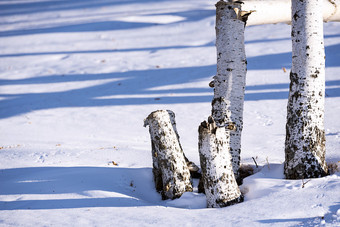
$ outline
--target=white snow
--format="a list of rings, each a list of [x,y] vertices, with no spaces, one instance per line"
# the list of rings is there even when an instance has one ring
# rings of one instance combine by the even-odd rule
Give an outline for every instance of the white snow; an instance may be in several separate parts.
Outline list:
[[[246,50],[248,66],[241,159],[243,163],[254,166],[256,174],[245,179],[240,189],[246,195],[243,203],[220,209],[206,209],[205,195],[197,193],[197,180],[193,193],[185,193],[180,199],[163,201],[153,185],[151,149],[148,129],[143,127],[143,120],[153,111],[159,109],[170,109],[176,113],[177,127],[185,154],[192,161],[199,164],[198,145],[198,125],[210,115],[213,92],[208,85],[216,71],[215,26],[215,1],[207,0],[103,0],[18,1],[0,1],[0,226],[7,226],[258,226],[278,226],[315,225],[340,226],[340,173],[336,172],[324,178],[307,180],[284,180],[283,175],[285,125],[291,58],[290,26],[283,24],[246,27]],[[325,122],[327,146],[326,161],[339,166],[340,156],[340,23],[325,23],[326,67],[326,79]],[[257,170],[251,157],[254,157],[259,166]]]

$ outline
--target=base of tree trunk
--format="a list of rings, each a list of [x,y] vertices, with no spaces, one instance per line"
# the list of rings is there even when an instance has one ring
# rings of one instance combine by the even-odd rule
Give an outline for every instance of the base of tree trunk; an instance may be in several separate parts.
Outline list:
[[[289,153],[286,149],[286,158],[284,166],[284,170],[285,178],[288,179],[299,179],[318,178],[323,177],[328,175],[327,167],[325,161],[324,163],[325,167],[320,164],[320,162],[315,155],[310,152],[305,152],[308,154],[302,154],[304,158],[298,159],[287,157],[291,155],[293,157],[295,156],[301,155],[302,151],[297,155],[297,152],[293,152],[289,151]]]
[[[229,142],[227,134],[224,127],[217,127],[212,117],[209,117],[208,123],[204,120],[199,127],[199,147],[200,159],[202,174],[202,180],[204,187],[204,191],[207,198],[207,207],[212,208],[223,207],[238,203],[243,201],[243,197],[238,187],[233,170],[229,148]]]

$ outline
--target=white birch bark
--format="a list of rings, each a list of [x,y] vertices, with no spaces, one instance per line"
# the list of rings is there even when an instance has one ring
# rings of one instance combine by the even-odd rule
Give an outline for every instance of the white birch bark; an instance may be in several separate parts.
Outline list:
[[[212,115],[218,127],[226,127],[227,135],[230,139],[230,151],[232,158],[232,163],[235,175],[237,177],[240,163],[241,141],[241,134],[243,126],[243,112],[245,85],[247,67],[244,42],[244,31],[245,23],[242,22],[239,14],[240,10],[240,4],[236,3],[230,3],[219,1],[216,5],[216,38],[217,60],[217,73],[213,80],[214,92],[214,97],[212,103]]]
[[[217,127],[212,118],[209,118],[208,122],[204,121],[199,127],[199,147],[200,161],[202,173],[202,179],[207,200],[207,207],[211,208],[228,206],[239,202],[243,201],[243,198],[237,184],[234,174],[232,165],[230,161],[231,159],[229,151],[228,139],[224,128]]]
[[[244,0],[241,8],[245,11],[256,10],[248,17],[247,25],[273,24],[278,23],[284,23],[291,24],[291,0]],[[340,0],[323,0],[324,5],[323,10],[323,22],[336,21],[340,21]]]
[[[151,113],[144,122],[144,126],[149,125],[149,129],[152,146],[153,168],[156,189],[161,192],[163,199],[172,199],[179,198],[184,192],[193,190],[191,180],[189,169],[186,162],[182,148],[179,141],[179,137],[175,125],[175,116],[173,112],[169,110],[159,110]]]
[[[185,161],[189,169],[191,177],[194,178],[200,178],[199,168],[195,163],[191,161],[186,157],[180,142],[180,138],[179,134],[177,130],[175,118],[175,113],[169,110],[168,111],[170,118],[171,123],[175,133],[176,133],[177,138],[180,148],[183,152],[183,156],[184,154]]]
[[[290,89],[287,110],[286,136],[285,147],[285,176],[289,179],[298,179],[318,177],[324,176],[327,172],[327,168],[325,160],[325,141],[324,118],[325,77],[325,59],[323,35],[322,6],[323,0],[292,0],[292,67],[290,75]]]

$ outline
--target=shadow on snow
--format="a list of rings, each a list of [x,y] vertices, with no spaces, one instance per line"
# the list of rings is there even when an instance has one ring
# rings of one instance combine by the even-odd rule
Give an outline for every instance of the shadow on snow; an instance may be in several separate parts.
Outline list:
[[[319,216],[310,218],[303,218],[283,219],[271,219],[259,220],[258,222],[262,224],[274,224],[292,222],[299,222],[299,225],[297,226],[316,226],[320,225],[320,221],[325,220],[326,224],[330,224],[334,221],[336,221],[337,212],[340,208],[340,203],[338,202],[331,206],[329,208],[329,212],[323,216]]]
[[[114,16],[115,12],[110,12],[100,11],[106,7],[121,5],[127,5],[141,2],[133,0],[117,1],[119,0],[106,0],[92,1],[88,0],[82,1],[69,1],[63,0],[61,1],[53,1],[34,3],[0,4],[0,16],[8,16],[39,13],[54,11],[57,15],[58,11],[77,10],[81,10],[90,15],[94,7],[100,12],[96,14],[97,19],[87,20],[83,20],[79,22],[57,23],[45,27],[27,28],[15,30],[0,31],[0,37],[6,37],[26,35],[51,33],[66,32],[85,32],[108,31],[132,29],[154,26],[162,26],[162,24],[151,22],[128,22],[121,20],[114,20],[107,21],[107,17],[103,19],[97,17],[99,16]],[[181,23],[201,20],[205,18],[215,16],[215,10],[210,10],[194,9],[196,10],[191,10],[179,12],[172,12],[160,14],[147,14],[143,13],[142,16],[176,16],[181,17],[184,19],[179,21]],[[161,5],[161,1],[149,0],[142,3],[153,2]],[[9,25],[14,22],[3,22],[2,25]],[[138,10],[134,9],[132,16],[134,16]],[[178,22],[170,22],[169,24],[174,24]],[[81,13],[78,17],[82,17]],[[63,16],[64,20],[67,16]]]
[[[4,93],[0,95],[0,118],[5,118],[38,110],[53,108],[72,107],[112,106],[123,105],[168,104],[181,103],[190,103],[211,102],[213,91],[207,84],[206,88],[187,88],[184,84],[200,80],[209,81],[216,72],[216,65],[167,69],[157,69],[99,74],[82,74],[38,76],[33,78],[12,80],[0,79],[0,86],[13,85],[40,85],[44,86],[55,85],[59,83],[92,81],[101,82],[101,84],[83,88],[72,88],[65,84],[63,91],[30,93],[17,91],[14,95]],[[43,1],[36,3],[2,4],[0,9],[1,15],[29,14],[50,11],[78,9],[84,9],[94,7],[102,7],[123,4],[139,3],[135,0],[116,1],[112,0],[88,1],[63,1]],[[98,21],[79,24],[59,26],[51,28],[39,28],[35,29],[6,31],[0,32],[0,36],[6,36],[57,32],[110,30],[151,26],[155,23],[141,23],[114,21]],[[5,54],[0,55],[0,58],[64,54],[84,54],[107,53],[138,51],[146,51],[155,52],[166,49],[175,49],[214,46],[213,42],[198,46],[182,46],[138,48],[115,50],[91,50],[44,52]],[[249,101],[277,99],[287,99],[289,84],[264,84],[266,85],[247,86],[245,100]],[[265,55],[248,58],[248,70],[259,70],[291,68],[291,53],[284,53]],[[168,15],[181,16],[187,21],[196,21],[215,14],[215,10],[193,10],[165,14]],[[326,47],[326,67],[340,66],[340,44]],[[326,97],[340,97],[340,87],[326,87]],[[156,90],[152,88],[170,85],[180,85],[181,88]],[[339,85],[339,80],[334,81],[327,81],[326,86]],[[267,42],[271,40],[255,40],[247,42]],[[159,2],[154,0],[148,2]],[[107,79],[112,82],[103,81]],[[276,91],[272,89],[281,89]]]
[[[38,110],[54,108],[71,107],[83,107],[106,106],[160,104],[193,103],[211,102],[214,90],[208,87],[208,81],[206,88],[187,88],[184,84],[201,80],[209,81],[216,72],[216,65],[204,66],[168,69],[159,69],[123,72],[100,74],[80,74],[40,76],[26,79],[8,80],[0,80],[1,86],[12,85],[39,85],[47,87],[54,84],[63,83],[63,91],[52,92],[22,93],[8,94],[4,93],[0,95],[3,100],[0,100],[0,118],[5,118]],[[287,99],[289,84],[271,84],[247,86],[246,91],[245,100],[248,101],[282,99]],[[326,97],[340,97],[340,88],[335,86],[340,86],[340,80],[326,81]],[[248,58],[249,69],[265,69],[265,62],[260,65],[256,64],[257,58],[263,58],[263,63],[274,57],[271,55],[258,57]],[[68,88],[66,82],[84,82],[92,80],[98,82],[103,81],[101,84],[83,88]],[[178,84],[181,88],[167,88],[155,89],[153,88]],[[266,68],[280,68],[275,61]],[[112,80],[108,82],[103,80]]]
[[[46,209],[88,208],[89,207],[129,207],[158,205],[162,202],[161,197],[155,190],[153,186],[152,172],[152,168],[144,168],[92,167],[34,167],[30,168],[26,168],[8,169],[0,170],[0,195],[15,196],[17,195],[17,199],[13,201],[0,201],[0,210]],[[33,196],[35,195],[48,195],[46,200],[42,198],[36,199],[25,199],[25,196]],[[59,199],[57,198],[63,194],[63,198]]]
[[[20,14],[29,14],[49,12],[53,12],[65,10],[89,9],[90,10],[94,8],[101,8],[105,7],[123,5],[121,4],[127,5],[137,3],[141,3],[137,0],[99,0],[95,1],[89,0],[72,0],[74,1],[66,0],[54,0],[50,1],[43,0],[45,1],[41,1],[35,2],[34,1],[28,2],[20,2],[1,4],[1,9],[0,11],[2,16],[8,16]],[[144,3],[161,2],[167,0],[143,0]]]

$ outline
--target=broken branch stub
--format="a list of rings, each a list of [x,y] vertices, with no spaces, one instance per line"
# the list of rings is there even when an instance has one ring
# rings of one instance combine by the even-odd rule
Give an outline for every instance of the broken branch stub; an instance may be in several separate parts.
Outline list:
[[[228,139],[229,136],[223,127],[217,127],[212,117],[210,117],[207,123],[205,120],[199,127],[199,148],[200,160],[204,189],[207,199],[207,207],[212,208],[224,207],[244,201],[242,196],[235,178],[231,162],[231,156],[229,152]]]
[[[149,129],[152,147],[153,169],[154,178],[157,191],[160,191],[163,199],[172,199],[179,198],[184,192],[193,190],[191,180],[190,174],[182,148],[179,141],[179,137],[175,125],[175,114],[169,110],[159,110],[151,113],[144,122],[144,126],[149,125]]]

